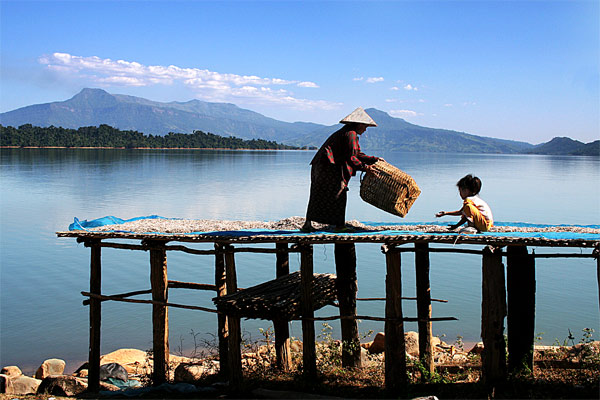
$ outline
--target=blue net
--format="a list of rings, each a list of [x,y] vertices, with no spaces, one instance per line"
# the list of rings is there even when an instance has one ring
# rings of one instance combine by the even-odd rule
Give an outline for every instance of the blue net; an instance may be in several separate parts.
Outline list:
[[[472,234],[494,237],[517,237],[538,238],[560,240],[581,240],[600,241],[600,233],[577,232],[577,230],[569,231],[550,231],[546,229],[572,227],[594,229],[600,229],[600,225],[552,225],[517,222],[496,222],[495,227],[529,228],[527,232],[488,232]],[[368,230],[353,232],[342,232],[320,231],[305,233],[297,230],[244,229],[246,230],[201,232],[188,232],[184,234],[197,235],[213,235],[237,237],[243,236],[276,235],[302,236],[320,234],[350,235],[355,236],[376,234],[389,236],[400,235],[458,235],[463,233],[447,230],[432,232],[422,232],[414,230]],[[73,223],[69,225],[69,230],[74,231],[78,230],[91,231],[95,228],[110,225],[118,225],[134,221],[146,219],[159,219],[178,220],[178,218],[167,218],[155,215],[123,219],[112,216],[108,216],[92,220],[80,220],[75,217]],[[383,226],[400,225],[396,223],[364,222],[366,226],[375,228]],[[441,224],[438,222],[417,222],[409,223],[403,222],[402,226],[430,225],[434,226]],[[151,232],[136,232],[115,229],[103,232],[145,233]],[[537,227],[541,231],[534,231]]]

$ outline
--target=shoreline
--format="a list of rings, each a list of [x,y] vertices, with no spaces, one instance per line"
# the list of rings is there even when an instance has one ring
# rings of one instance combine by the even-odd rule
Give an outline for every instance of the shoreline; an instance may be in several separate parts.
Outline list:
[[[0,146],[0,149],[100,149],[123,150],[209,150],[252,151],[314,151],[317,149],[266,149],[244,148],[208,148],[186,147],[135,147],[131,148],[123,147],[97,147],[85,146],[81,147],[69,146]]]

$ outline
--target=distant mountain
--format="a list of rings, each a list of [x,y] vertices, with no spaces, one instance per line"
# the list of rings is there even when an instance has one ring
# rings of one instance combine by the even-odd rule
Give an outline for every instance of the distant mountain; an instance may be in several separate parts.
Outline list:
[[[340,125],[327,126],[319,124],[304,122],[291,123],[280,121],[229,103],[214,103],[195,100],[184,102],[157,102],[138,97],[112,94],[100,89],[84,89],[70,100],[28,106],[0,114],[0,125],[17,127],[26,124],[43,127],[53,126],[75,129],[85,126],[98,126],[104,124],[122,130],[132,130],[155,135],[165,135],[170,132],[179,133],[191,133],[197,130],[222,136],[233,136],[243,139],[263,139],[296,146],[320,146],[331,133],[338,129]],[[599,141],[586,144],[567,138],[556,138],[549,142],[535,146],[530,143],[484,137],[456,131],[418,126],[374,108],[366,109],[379,126],[369,129],[361,139],[361,147],[366,151],[391,150],[396,151],[487,153],[510,153],[598,155],[600,147]]]
[[[377,122],[378,126],[367,130],[360,139],[361,147],[365,149],[374,150],[412,151],[429,152],[454,152],[477,153],[523,153],[534,146],[529,143],[483,137],[456,131],[424,127],[412,124],[400,118],[395,118],[384,112],[370,107],[365,111]],[[294,138],[287,144],[319,146],[331,133],[342,125],[319,128],[310,134]]]
[[[535,146],[526,153],[531,154],[558,155],[583,155],[600,156],[600,140],[599,140],[586,144],[576,140],[571,139],[567,137],[554,137],[551,141]]]
[[[232,104],[203,102],[198,100],[165,103],[152,101],[142,98],[124,95],[114,95],[100,89],[84,89],[70,100],[29,106],[0,114],[0,125],[17,127],[27,123],[37,126],[46,127],[51,125],[76,129],[83,126],[97,126],[104,124],[123,130],[135,130],[149,134],[164,135],[170,132],[181,133],[192,133],[195,129],[224,136],[234,136],[245,139],[258,138],[283,142],[290,137],[305,134],[321,126],[317,124],[307,123],[288,123],[266,117],[261,114],[240,108]]]

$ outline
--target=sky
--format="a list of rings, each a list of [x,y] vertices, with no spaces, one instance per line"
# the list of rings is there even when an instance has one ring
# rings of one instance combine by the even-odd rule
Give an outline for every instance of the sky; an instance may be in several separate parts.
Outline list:
[[[600,1],[262,1],[10,1],[0,0],[0,113],[28,105],[67,100],[86,87],[101,88],[113,94],[125,94],[162,102],[198,100],[231,103],[279,120],[334,124],[357,107],[378,109],[421,126],[449,129],[483,136],[539,143],[564,135],[587,143],[600,138]]]

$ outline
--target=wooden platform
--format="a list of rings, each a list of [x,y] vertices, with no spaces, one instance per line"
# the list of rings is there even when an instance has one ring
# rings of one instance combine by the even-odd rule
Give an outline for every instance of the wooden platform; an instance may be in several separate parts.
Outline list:
[[[89,389],[99,390],[100,324],[101,304],[104,300],[153,304],[153,349],[154,361],[153,382],[158,385],[166,380],[169,355],[168,330],[168,309],[186,308],[206,312],[217,313],[221,369],[233,388],[240,388],[243,378],[240,349],[240,313],[225,308],[211,309],[194,305],[173,304],[168,301],[168,290],[179,288],[215,291],[218,299],[234,298],[238,292],[235,254],[243,252],[275,254],[275,278],[289,277],[289,253],[300,253],[300,270],[296,281],[299,303],[293,314],[282,315],[254,313],[254,317],[274,319],[277,368],[290,369],[288,320],[298,318],[302,320],[303,373],[313,379],[317,374],[314,321],[340,319],[343,346],[343,367],[360,367],[360,351],[357,319],[371,319],[385,322],[385,385],[392,395],[402,391],[406,384],[406,364],[404,346],[404,321],[418,321],[420,358],[425,369],[434,372],[431,322],[456,318],[432,316],[429,274],[431,253],[446,252],[479,255],[482,261],[482,338],[485,347],[482,357],[482,377],[491,386],[507,379],[508,372],[517,372],[525,366],[532,371],[535,310],[535,278],[536,258],[577,257],[595,259],[600,299],[600,234],[564,235],[546,235],[535,233],[514,235],[498,233],[482,234],[460,234],[447,232],[367,231],[352,234],[329,232],[301,233],[296,230],[260,230],[189,233],[102,232],[89,230],[59,231],[56,236],[75,238],[91,249],[89,292],[82,292],[90,309]],[[101,293],[101,253],[103,248],[134,250],[150,253],[151,288],[108,296]],[[384,316],[361,316],[356,314],[357,291],[356,264],[356,245],[362,243],[380,243],[386,270],[386,292]],[[339,315],[315,318],[315,276],[313,272],[313,244],[328,244],[335,245],[335,294],[338,300]],[[171,250],[199,256],[212,256],[215,273],[215,284],[171,281],[167,278],[167,254]],[[405,252],[414,252],[417,313],[414,317],[403,316],[402,304],[402,282],[401,254]],[[582,252],[558,253],[528,252],[528,246],[581,248]],[[214,250],[203,250],[187,247],[188,243],[214,243]],[[152,293],[152,301],[132,298],[142,293]],[[508,318],[508,332],[504,328],[504,317]],[[505,333],[508,338],[508,349],[505,340]]]

